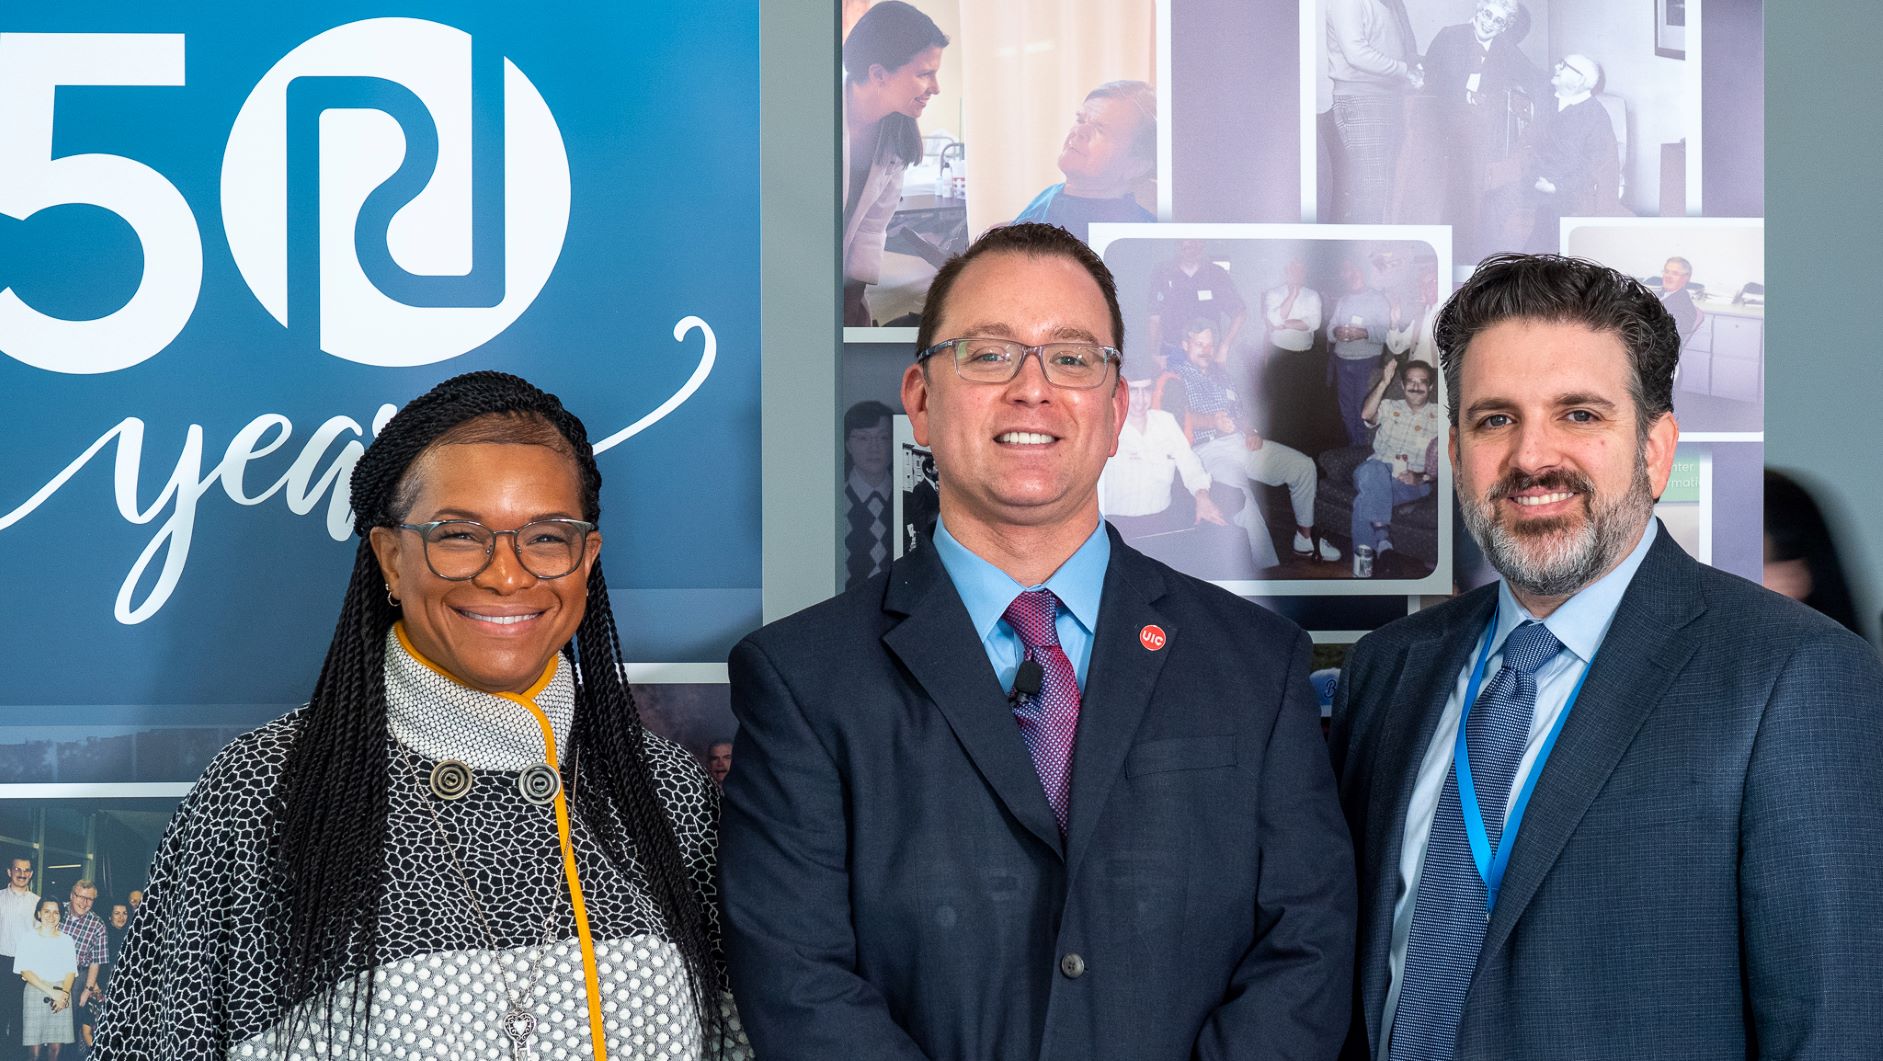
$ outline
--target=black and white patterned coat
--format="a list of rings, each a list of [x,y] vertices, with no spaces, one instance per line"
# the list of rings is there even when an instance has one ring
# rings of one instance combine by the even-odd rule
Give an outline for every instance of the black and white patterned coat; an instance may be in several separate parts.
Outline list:
[[[500,1025],[511,998],[527,998],[538,1023],[530,1044],[537,1061],[595,1057],[584,956],[565,872],[555,806],[530,803],[517,788],[520,771],[545,761],[545,722],[561,748],[573,717],[574,687],[565,661],[531,699],[542,721],[521,702],[465,688],[413,655],[391,634],[387,642],[389,845],[370,1036],[329,1052],[307,1039],[285,1043],[281,931],[286,903],[263,885],[275,829],[268,806],[302,717],[298,711],[243,736],[220,753],[179,808],[157,850],[144,905],[128,934],[94,1055],[104,1061],[222,1061],[226,1058],[509,1059],[513,1048]],[[703,1052],[684,965],[633,865],[625,873],[609,862],[585,821],[570,813],[568,825],[590,932],[606,1054],[615,1059],[699,1058]],[[716,934],[714,867],[718,793],[691,756],[670,741],[647,736],[649,765]],[[458,759],[473,768],[472,788],[458,800],[436,800],[426,786],[432,766],[442,759]],[[726,1056],[750,1057],[741,1035]]]

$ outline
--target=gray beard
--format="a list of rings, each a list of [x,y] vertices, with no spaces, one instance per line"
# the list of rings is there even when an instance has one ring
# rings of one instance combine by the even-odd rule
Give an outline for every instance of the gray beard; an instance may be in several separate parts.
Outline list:
[[[1512,587],[1538,597],[1567,597],[1590,585],[1614,566],[1633,547],[1652,516],[1654,503],[1643,452],[1640,448],[1628,493],[1610,502],[1591,491],[1582,494],[1584,516],[1570,529],[1560,520],[1519,533],[1495,517],[1495,501],[1465,496],[1462,480],[1457,485],[1465,525],[1492,565]]]

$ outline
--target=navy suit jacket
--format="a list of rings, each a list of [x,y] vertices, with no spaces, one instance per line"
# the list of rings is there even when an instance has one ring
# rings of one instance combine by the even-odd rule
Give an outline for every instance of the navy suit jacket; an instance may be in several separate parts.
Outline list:
[[[729,676],[740,732],[721,825],[720,872],[728,967],[743,1021],[763,1061],[858,1059],[1133,1061],[1335,1057],[1349,1021],[1353,903],[1351,847],[1337,806],[1308,678],[1309,640],[1288,621],[1138,554],[1113,534],[1072,767],[1069,833],[1063,842],[1007,702],[961,600],[930,544],[898,560],[888,574],[752,634],[732,651]],[[1139,643],[1145,625],[1161,626],[1169,642],[1156,652]]]
[[[1465,1003],[1456,1056],[1462,1059],[1876,1058],[1883,1049],[1883,670],[1872,648],[1816,612],[1689,558],[1663,528],[1628,588],[1531,798]],[[1497,605],[1495,585],[1387,625],[1358,643],[1341,678],[1331,742],[1343,805],[1356,843],[1361,905],[1355,1017],[1347,1057],[1378,1056],[1407,803],[1443,707]]]

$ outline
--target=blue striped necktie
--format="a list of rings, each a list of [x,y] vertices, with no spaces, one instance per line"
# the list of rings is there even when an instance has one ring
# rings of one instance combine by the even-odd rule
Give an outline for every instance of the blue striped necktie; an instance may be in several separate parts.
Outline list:
[[[1451,1059],[1463,1009],[1488,922],[1485,885],[1477,870],[1465,830],[1455,769],[1448,773],[1434,818],[1417,892],[1388,1053],[1391,1061],[1447,1061]],[[1467,748],[1489,848],[1497,851],[1513,782],[1529,736],[1538,695],[1534,672],[1563,649],[1561,643],[1543,624],[1532,621],[1518,626],[1504,642],[1502,666],[1471,707],[1466,725]]]

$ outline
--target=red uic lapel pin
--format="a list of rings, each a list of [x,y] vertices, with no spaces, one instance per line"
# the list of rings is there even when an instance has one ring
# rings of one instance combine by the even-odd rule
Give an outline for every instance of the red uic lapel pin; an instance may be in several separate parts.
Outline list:
[[[1141,645],[1147,650],[1155,652],[1163,648],[1168,640],[1165,632],[1159,625],[1145,625],[1141,630],[1139,637]]]

